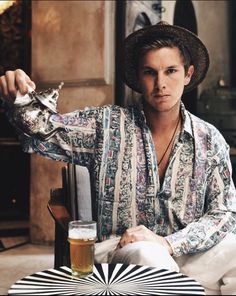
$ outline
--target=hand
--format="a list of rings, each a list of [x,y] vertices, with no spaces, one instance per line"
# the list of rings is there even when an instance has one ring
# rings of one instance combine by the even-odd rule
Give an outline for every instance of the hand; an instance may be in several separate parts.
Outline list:
[[[173,252],[173,251],[170,245],[167,240],[163,237],[156,234],[144,226],[142,225],[139,226],[127,229],[123,235],[122,236],[117,247],[120,248],[121,248],[130,243],[136,242],[139,241],[152,241],[156,242],[161,245],[165,247],[172,256]]]
[[[35,89],[35,84],[30,78],[23,70],[19,69],[18,69],[14,71],[6,71],[5,75],[1,76],[0,79],[0,95],[5,102],[9,105],[13,104],[16,96],[17,90],[19,90],[22,95],[26,94],[28,91],[28,87]]]

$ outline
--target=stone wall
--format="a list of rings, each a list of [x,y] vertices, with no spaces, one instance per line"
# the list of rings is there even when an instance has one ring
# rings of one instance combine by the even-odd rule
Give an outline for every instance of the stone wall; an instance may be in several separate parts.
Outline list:
[[[100,106],[109,103],[113,103],[114,91],[113,75],[114,71],[114,10],[115,2],[111,1],[32,1],[32,77],[36,84],[38,89],[45,89],[52,86],[56,86],[62,81],[64,81],[64,86],[60,93],[59,111],[63,113],[88,106]],[[51,243],[54,239],[54,223],[47,209],[47,204],[49,197],[50,188],[61,186],[61,181],[60,168],[65,164],[47,159],[34,154],[31,157],[31,172],[30,205],[31,241],[34,243]]]

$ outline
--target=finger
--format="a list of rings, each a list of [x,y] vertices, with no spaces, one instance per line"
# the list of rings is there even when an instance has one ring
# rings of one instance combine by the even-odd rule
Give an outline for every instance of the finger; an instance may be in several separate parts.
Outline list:
[[[131,240],[129,241],[130,240],[121,239],[119,243],[120,248],[121,248],[132,242]]]
[[[7,71],[5,74],[6,81],[6,85],[8,94],[8,96],[11,96],[13,98],[17,97],[16,96],[17,91],[15,83],[15,75],[14,71]]]
[[[35,88],[35,84],[33,82],[25,72],[20,69],[18,69],[15,71],[16,79],[15,77],[16,83],[16,84],[21,94],[24,95],[28,92],[28,88],[30,84],[30,87],[32,83],[33,88]]]
[[[151,240],[152,236],[153,238],[154,233],[145,227],[146,226],[141,225],[133,228],[131,228],[126,230],[125,235],[128,236],[130,242],[133,241],[133,242],[147,240]]]
[[[120,240],[119,243],[120,248],[124,247],[127,243],[125,236],[123,235]]]
[[[132,227],[127,229],[126,231],[131,234],[132,233],[139,231],[143,231],[147,229],[144,225],[137,225],[139,226]]]
[[[12,101],[9,95],[8,90],[6,78],[5,76],[1,76],[0,78],[1,96],[4,101],[8,104],[11,104],[12,102]]]
[[[33,82],[30,78],[27,82],[31,89],[32,88],[34,91],[36,88],[36,86],[34,82]]]
[[[122,247],[123,247],[128,244],[131,243],[135,242],[136,241],[136,237],[132,235],[130,235],[126,233],[121,237],[121,238],[119,242],[119,246]]]
[[[140,231],[140,229],[136,227],[132,227],[134,228],[130,228],[126,230],[122,237],[127,241],[130,242],[136,240],[135,238],[137,237]]]
[[[8,90],[7,85],[6,78],[5,76],[1,76],[0,78],[1,94],[3,97],[7,97],[8,95]]]

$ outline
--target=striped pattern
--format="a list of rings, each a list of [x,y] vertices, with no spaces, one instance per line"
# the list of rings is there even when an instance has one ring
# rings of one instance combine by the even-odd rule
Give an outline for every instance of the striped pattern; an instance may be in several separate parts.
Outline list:
[[[157,269],[145,266],[116,264],[108,264],[104,263],[95,265],[93,275],[82,279],[73,278],[71,275],[71,270],[67,267],[62,267],[58,269],[51,269],[28,276],[16,282],[8,291],[9,295],[14,295],[18,294],[25,295],[205,295],[204,289],[194,280],[180,273]]]

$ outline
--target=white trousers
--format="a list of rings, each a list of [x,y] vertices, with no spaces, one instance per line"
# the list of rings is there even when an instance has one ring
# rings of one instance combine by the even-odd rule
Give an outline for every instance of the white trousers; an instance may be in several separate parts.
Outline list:
[[[106,262],[111,263],[119,263],[143,265],[167,269],[173,271],[178,271],[197,280],[205,289],[206,295],[236,295],[236,234],[228,234],[220,243],[210,249],[210,250],[192,255],[185,255],[178,257],[171,257],[165,248],[155,243],[143,241],[139,242],[131,243],[120,249],[115,250],[120,238],[115,238],[96,244],[95,253],[95,262],[100,263]]]

